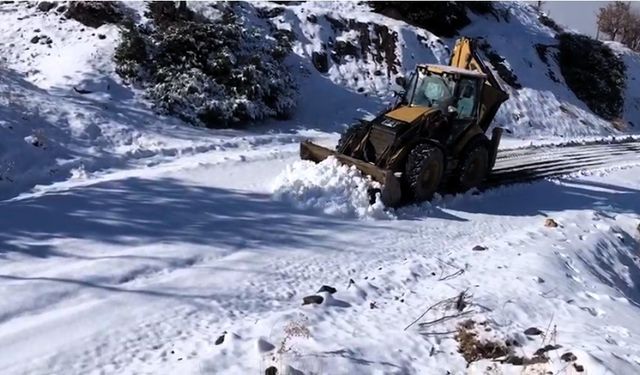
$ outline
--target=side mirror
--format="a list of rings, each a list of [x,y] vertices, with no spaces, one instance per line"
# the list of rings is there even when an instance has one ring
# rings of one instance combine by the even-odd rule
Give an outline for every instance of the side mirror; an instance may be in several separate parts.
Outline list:
[[[451,114],[457,114],[457,112],[458,112],[456,107],[451,105],[449,105],[447,109],[448,113]]]

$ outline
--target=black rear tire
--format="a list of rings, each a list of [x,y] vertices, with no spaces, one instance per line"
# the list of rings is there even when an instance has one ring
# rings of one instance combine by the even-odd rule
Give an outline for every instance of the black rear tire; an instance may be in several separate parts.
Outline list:
[[[443,151],[436,146],[428,144],[421,144],[414,147],[411,151],[408,157],[405,169],[405,175],[411,197],[415,202],[421,202],[430,200],[440,187],[441,185],[445,169],[445,157]]]
[[[468,147],[462,154],[459,165],[455,174],[456,178],[454,180],[454,189],[460,191],[465,191],[479,186],[486,178],[489,172],[490,160],[489,146],[487,142],[475,142]]]

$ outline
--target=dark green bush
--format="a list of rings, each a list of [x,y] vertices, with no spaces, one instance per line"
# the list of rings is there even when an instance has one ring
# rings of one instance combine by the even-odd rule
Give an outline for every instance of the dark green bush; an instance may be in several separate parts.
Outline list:
[[[593,112],[606,119],[612,119],[619,116],[623,110],[625,83],[625,66],[623,61],[607,46],[601,42],[584,35],[567,33],[558,35],[559,45],[559,63],[562,74],[568,86],[580,100],[584,102]]]
[[[149,97],[161,112],[177,116],[191,123],[211,127],[227,127],[269,117],[286,118],[295,108],[296,85],[284,61],[291,48],[291,37],[289,33],[245,27],[242,21],[234,12],[233,6],[222,6],[222,18],[215,21],[206,19],[185,8],[175,7],[174,3],[163,3],[151,2],[147,16],[154,22],[146,26],[128,26],[122,33],[122,41],[116,50],[115,59],[118,73],[127,81],[141,83]]]
[[[120,3],[116,1],[70,1],[65,15],[69,18],[73,19],[89,27],[97,28],[105,24],[116,24],[122,21],[125,17]]]

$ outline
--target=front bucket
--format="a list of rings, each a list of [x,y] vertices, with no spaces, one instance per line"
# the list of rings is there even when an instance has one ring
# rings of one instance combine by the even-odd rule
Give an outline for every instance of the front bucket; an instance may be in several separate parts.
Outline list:
[[[315,144],[307,140],[300,143],[300,155],[302,160],[310,160],[316,162],[320,162],[330,156],[334,157],[345,165],[354,166],[364,174],[369,176],[382,185],[382,189],[380,193],[380,198],[383,204],[388,207],[397,207],[401,202],[402,195],[400,182],[392,171],[382,169],[371,163],[342,154],[335,151]]]

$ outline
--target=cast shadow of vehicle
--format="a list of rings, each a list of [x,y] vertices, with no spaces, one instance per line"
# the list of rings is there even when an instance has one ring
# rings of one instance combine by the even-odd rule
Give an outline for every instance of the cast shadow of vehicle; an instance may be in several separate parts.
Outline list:
[[[318,251],[341,251],[349,244],[335,236],[335,231],[349,231],[369,224],[352,220],[319,215],[315,212],[293,210],[287,203],[275,201],[268,195],[229,190],[219,188],[188,185],[174,179],[147,180],[140,178],[129,178],[121,180],[105,182],[65,191],[0,202],[0,228],[0,255],[15,252],[38,257],[91,255],[88,248],[86,254],[63,253],[50,244],[51,240],[63,238],[76,238],[117,245],[168,243],[179,243],[210,246],[212,251],[232,251],[245,249],[277,251],[294,248],[311,248]]]

